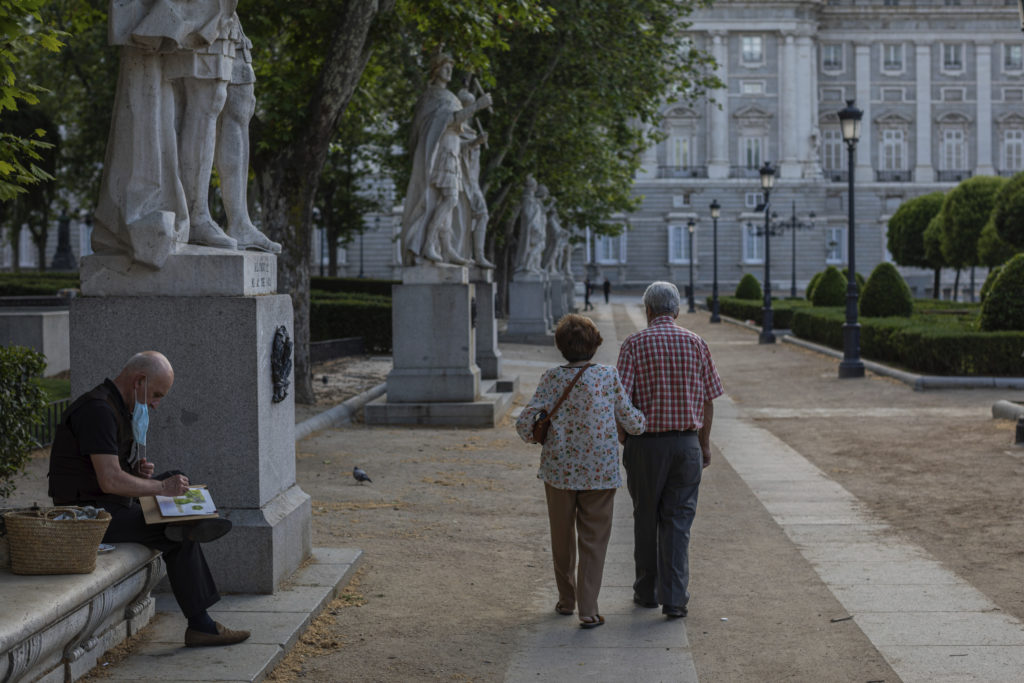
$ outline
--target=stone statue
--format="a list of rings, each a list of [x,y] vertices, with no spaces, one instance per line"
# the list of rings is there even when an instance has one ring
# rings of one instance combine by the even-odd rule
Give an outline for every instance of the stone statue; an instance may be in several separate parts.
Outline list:
[[[158,269],[180,244],[188,243],[231,249],[252,249],[280,253],[281,247],[257,230],[249,218],[246,198],[249,148],[248,123],[255,109],[254,78],[250,53],[251,43],[244,35],[236,12],[237,0],[139,0],[110,3],[109,22],[110,43],[121,47],[120,71],[93,238],[93,249],[98,253],[128,254],[133,260]],[[226,231],[213,220],[209,211],[209,188],[213,166],[217,168],[227,220]]]
[[[555,197],[550,197],[545,208],[546,216],[546,230],[547,234],[546,247],[542,263],[542,267],[546,272],[554,274],[563,272],[563,256],[569,236],[569,231],[562,228],[557,211]],[[546,192],[546,187],[542,186]]]
[[[561,271],[565,277],[571,280],[573,279],[572,264],[572,259],[573,245],[571,241],[571,230],[565,230],[565,238],[563,243],[562,254],[559,262],[561,267]]]
[[[547,195],[544,186],[539,187],[532,175],[527,175],[518,214],[519,225],[517,255],[515,273],[530,273],[539,274],[543,272],[542,263],[543,255],[546,244],[546,219],[543,202]]]
[[[461,152],[463,124],[481,109],[492,106],[490,95],[484,94],[466,108],[448,88],[454,62],[450,55],[439,54],[432,60],[429,86],[416,104],[409,146],[413,159],[413,166],[405,199],[405,207],[402,219],[402,249],[404,265],[415,265],[424,261],[465,265],[471,262],[459,254],[454,239],[452,220],[462,186]]]
[[[487,141],[486,131],[478,133],[471,119],[463,127],[461,153],[462,191],[454,222],[459,226],[454,230],[462,255],[470,256],[479,267],[492,269],[496,266],[485,258],[484,249],[489,215],[484,195],[479,185],[480,165],[480,149]],[[475,101],[474,97],[467,89],[462,89],[457,95],[464,108],[470,107]]]

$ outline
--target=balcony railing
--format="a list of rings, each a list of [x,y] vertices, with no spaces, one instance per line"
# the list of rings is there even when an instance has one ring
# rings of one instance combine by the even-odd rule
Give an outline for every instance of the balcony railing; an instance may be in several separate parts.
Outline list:
[[[755,167],[752,168],[744,166],[730,166],[729,178],[759,178],[760,176],[759,168]]]
[[[937,170],[937,181],[942,182],[959,182],[969,178],[972,176],[972,171],[968,170]]]
[[[676,178],[680,179],[687,178],[708,178],[707,166],[658,166],[658,178]]]
[[[876,170],[875,173],[877,182],[913,182],[913,172],[910,170]]]
[[[848,170],[823,169],[823,173],[829,182],[848,182]]]
[[[1002,177],[1011,177],[1020,173],[1024,170],[1024,169],[1003,169],[997,171],[997,174]]]

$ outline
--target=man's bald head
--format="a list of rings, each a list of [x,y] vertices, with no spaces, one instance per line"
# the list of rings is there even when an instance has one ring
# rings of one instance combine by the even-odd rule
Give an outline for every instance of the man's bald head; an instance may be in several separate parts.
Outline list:
[[[170,390],[174,380],[174,372],[169,360],[161,352],[149,350],[134,354],[124,366],[114,382],[120,390],[127,406],[132,406],[135,402],[144,403],[155,409]]]

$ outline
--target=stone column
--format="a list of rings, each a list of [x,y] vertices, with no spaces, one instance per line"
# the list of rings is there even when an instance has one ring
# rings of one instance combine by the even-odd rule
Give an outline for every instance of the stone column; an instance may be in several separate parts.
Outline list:
[[[728,34],[724,32],[713,32],[711,36],[711,52],[718,66],[715,74],[727,86],[712,93],[717,104],[709,104],[709,136],[710,144],[708,160],[708,179],[728,179],[730,163],[729,150],[728,66]]]
[[[822,174],[820,159],[816,150],[812,147],[811,140],[812,132],[818,128],[818,100],[816,84],[816,67],[814,46],[811,37],[807,35],[802,35],[797,38],[797,101],[803,105],[798,110],[799,121],[798,132],[798,155],[802,168],[801,176],[805,178],[820,178]],[[820,130],[816,144],[820,145]]]
[[[475,290],[475,303],[476,317],[475,334],[476,362],[480,369],[480,379],[498,379],[501,375],[502,355],[498,347],[497,319],[495,313],[495,300],[496,290],[493,278],[494,270],[474,267],[470,271],[470,278]]]
[[[71,392],[76,396],[115,374],[133,353],[151,348],[165,353],[175,369],[175,385],[158,410],[152,411],[146,456],[161,470],[183,469],[193,482],[207,484],[221,515],[233,521],[232,533],[203,547],[221,592],[271,593],[311,552],[311,506],[309,496],[298,487],[295,476],[294,377],[289,373],[289,388],[283,400],[274,403],[275,390],[271,367],[277,330],[283,327],[294,341],[293,314],[290,296],[277,294],[277,257],[266,253],[233,251],[186,245],[157,271],[131,264],[127,258],[95,255],[82,258],[82,296],[71,300]]]
[[[779,119],[780,132],[779,173],[780,178],[800,178],[801,172],[798,157],[798,133],[800,109],[806,107],[806,102],[798,99],[797,82],[797,65],[795,35],[786,32],[783,36],[783,45],[780,70]]]
[[[914,181],[920,183],[933,182],[935,177],[932,159],[932,117],[931,106],[932,102],[931,81],[931,44],[915,44],[916,80],[916,161],[914,173]]]
[[[993,165],[992,151],[992,46],[989,42],[984,44],[978,43],[975,47],[977,65],[976,70],[977,104],[976,116],[977,150],[976,162],[974,169],[974,175],[994,175],[996,171]]]
[[[875,142],[871,132],[871,116],[870,45],[855,45],[856,87],[856,106],[863,111],[861,123],[861,136],[857,146],[856,153],[855,179],[858,183],[874,181],[873,162],[873,157]]]

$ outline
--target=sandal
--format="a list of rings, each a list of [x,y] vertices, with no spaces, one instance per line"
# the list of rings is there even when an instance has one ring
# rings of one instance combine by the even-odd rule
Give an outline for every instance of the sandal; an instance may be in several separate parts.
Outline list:
[[[580,627],[584,629],[592,629],[604,625],[605,621],[604,617],[600,615],[596,615],[591,617],[580,617]]]
[[[574,609],[565,607],[559,602],[555,606],[555,611],[560,615],[564,615],[568,616],[574,614]]]

